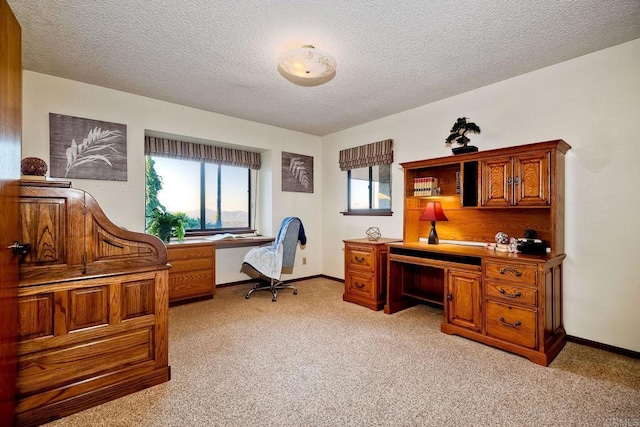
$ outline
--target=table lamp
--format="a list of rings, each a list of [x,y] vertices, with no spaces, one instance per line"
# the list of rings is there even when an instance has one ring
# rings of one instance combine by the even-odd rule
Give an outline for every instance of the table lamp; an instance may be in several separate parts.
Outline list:
[[[440,202],[428,202],[426,206],[424,211],[419,219],[425,221],[431,221],[432,227],[428,239],[428,244],[439,244],[436,228],[436,221],[448,221],[448,220],[443,211]]]

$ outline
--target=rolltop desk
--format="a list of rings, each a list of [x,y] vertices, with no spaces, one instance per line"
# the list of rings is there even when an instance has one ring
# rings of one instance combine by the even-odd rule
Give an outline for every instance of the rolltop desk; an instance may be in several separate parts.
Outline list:
[[[70,182],[22,180],[20,192],[21,236],[32,248],[21,258],[18,303],[19,316],[18,339],[17,424],[21,426],[40,424],[169,380],[168,349],[168,269],[166,248],[160,240],[150,235],[128,231],[116,226],[107,218],[94,198],[84,191],[70,188]]]

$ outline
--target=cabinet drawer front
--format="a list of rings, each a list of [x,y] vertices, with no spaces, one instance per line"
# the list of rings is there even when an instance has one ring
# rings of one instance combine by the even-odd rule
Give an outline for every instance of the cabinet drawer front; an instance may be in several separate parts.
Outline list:
[[[535,285],[537,272],[535,265],[519,264],[486,262],[486,279],[492,279],[507,280],[516,284],[526,284]]]
[[[375,257],[372,248],[365,247],[361,247],[347,246],[346,250],[347,268],[353,268],[357,269],[370,271],[374,271],[375,265]]]
[[[22,395],[58,387],[80,381],[84,378],[91,378],[151,360],[154,354],[153,328],[150,327],[77,344],[67,347],[59,346],[46,350],[23,356],[19,359],[17,386],[18,392]]]
[[[199,258],[213,258],[213,245],[200,246],[196,246],[188,245],[178,247],[169,245],[167,248],[167,254],[169,262],[181,260],[189,260]]]
[[[178,274],[171,274],[169,280],[169,301],[212,295],[214,291],[214,282],[213,275],[211,270],[195,271]]]
[[[347,272],[345,283],[345,291],[352,294],[357,295],[363,296],[369,298],[373,298],[374,296],[375,285],[373,276],[360,275]]]
[[[509,284],[502,284],[494,282],[487,282],[486,289],[486,296],[498,299],[505,303],[513,303],[524,304],[532,306],[537,306],[537,296],[538,290],[534,288],[522,287]]]
[[[486,322],[487,334],[496,338],[515,344],[534,349],[537,348],[537,311],[523,308],[496,303],[491,301],[487,301],[487,317]]]
[[[212,270],[213,266],[213,258],[193,258],[195,259],[176,261],[169,261],[172,267],[169,271],[170,278],[173,274],[187,271],[206,270]]]

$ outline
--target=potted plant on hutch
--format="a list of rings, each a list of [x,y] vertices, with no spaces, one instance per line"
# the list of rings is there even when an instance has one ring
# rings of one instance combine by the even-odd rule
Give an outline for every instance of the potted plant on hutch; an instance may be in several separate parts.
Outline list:
[[[160,238],[163,242],[168,243],[172,234],[173,234],[177,237],[179,241],[183,241],[185,234],[185,227],[188,222],[188,219],[186,213],[180,212],[173,214],[160,207],[155,207],[150,213],[147,232]]]
[[[453,142],[455,142],[463,147],[456,147],[452,148],[453,155],[473,152],[477,152],[478,148],[474,146],[469,146],[467,145],[470,140],[466,135],[467,132],[480,134],[481,130],[474,122],[467,122],[467,117],[462,117],[457,119],[450,131],[451,133],[446,140],[446,145],[450,147]]]

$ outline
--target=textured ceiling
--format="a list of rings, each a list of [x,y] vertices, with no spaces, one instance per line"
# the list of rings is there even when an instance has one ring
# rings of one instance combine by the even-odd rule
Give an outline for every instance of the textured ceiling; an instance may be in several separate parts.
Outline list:
[[[29,70],[133,93],[244,119],[318,135],[324,135],[448,97],[640,37],[640,0],[473,0],[463,1],[437,0],[356,0],[222,1],[200,0],[54,0],[7,0],[23,28],[23,67]],[[277,71],[277,59],[286,51],[309,43],[332,54],[338,62],[336,77],[325,85],[313,87],[298,86],[284,79]]]

